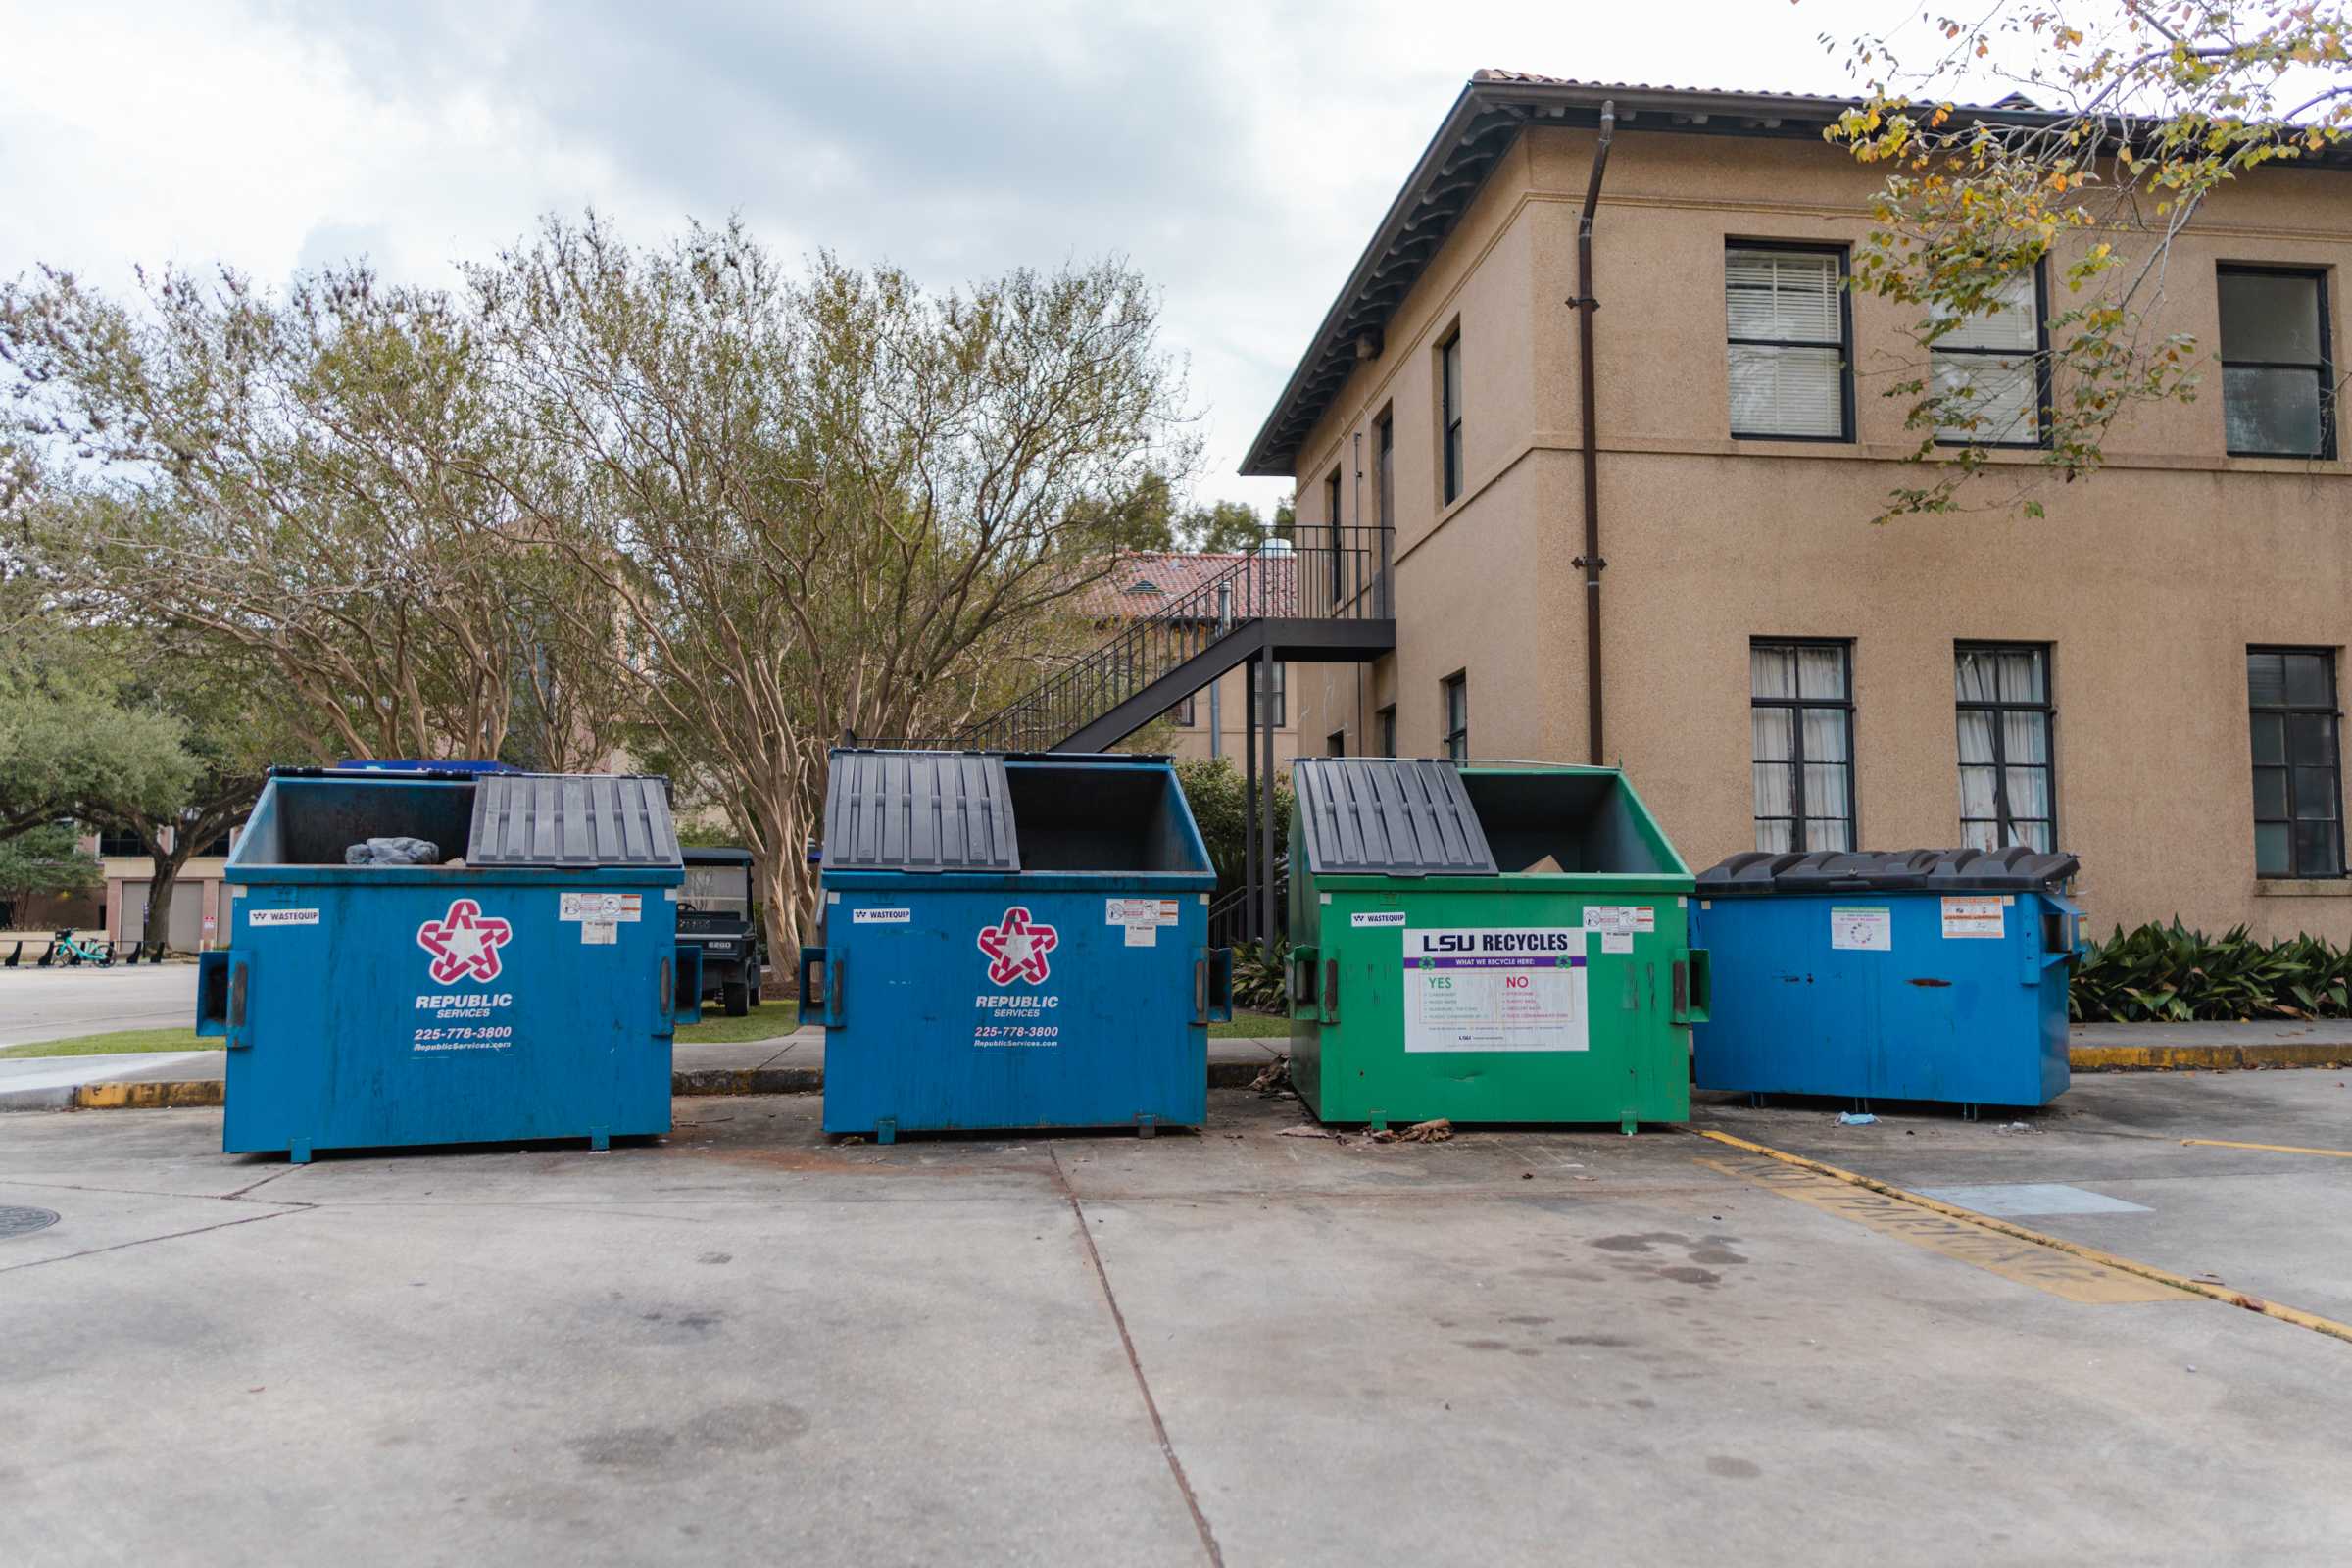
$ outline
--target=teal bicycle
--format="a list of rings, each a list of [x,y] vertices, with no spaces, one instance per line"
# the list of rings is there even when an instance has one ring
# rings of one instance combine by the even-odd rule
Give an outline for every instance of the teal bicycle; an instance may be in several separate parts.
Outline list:
[[[114,961],[112,941],[83,943],[71,928],[61,930],[54,934],[50,953],[42,961],[42,966],[48,966],[61,958],[69,967],[85,963],[100,967],[111,967]]]

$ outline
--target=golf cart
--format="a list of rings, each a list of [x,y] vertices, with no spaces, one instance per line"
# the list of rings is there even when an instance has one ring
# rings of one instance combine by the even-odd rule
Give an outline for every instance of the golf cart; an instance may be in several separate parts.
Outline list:
[[[760,1002],[761,968],[760,943],[753,904],[753,857],[749,851],[735,848],[683,848],[685,880],[679,896],[678,940],[700,944],[703,955],[703,996],[719,998],[727,1016],[744,1016]]]

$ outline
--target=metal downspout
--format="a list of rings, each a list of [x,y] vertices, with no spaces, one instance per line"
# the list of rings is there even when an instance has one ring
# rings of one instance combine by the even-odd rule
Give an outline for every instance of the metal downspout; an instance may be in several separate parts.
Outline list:
[[[1601,554],[1598,498],[1593,318],[1599,304],[1592,294],[1592,240],[1595,211],[1612,142],[1615,120],[1613,100],[1604,102],[1600,112],[1598,141],[1579,220],[1577,296],[1566,303],[1579,315],[1584,548],[1572,564],[1584,569],[1589,760],[1594,765],[1605,764],[1600,602],[1601,574],[1607,564]]]

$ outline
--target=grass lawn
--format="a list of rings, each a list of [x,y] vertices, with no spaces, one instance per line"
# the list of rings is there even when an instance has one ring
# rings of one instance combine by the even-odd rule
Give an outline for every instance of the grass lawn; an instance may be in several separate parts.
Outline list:
[[[109,1032],[0,1048],[0,1058],[145,1053],[165,1053],[219,1049],[219,1039],[201,1039],[185,1028]],[[790,1033],[798,1025],[797,1005],[788,1002],[769,1002],[743,1017],[729,1017],[715,1010],[707,1012],[703,1022],[678,1027],[674,1038],[680,1043],[725,1043],[761,1040]],[[1288,1018],[1241,1011],[1232,1022],[1210,1025],[1209,1033],[1212,1038],[1277,1038],[1289,1035]]]
[[[29,1043],[0,1049],[0,1058],[116,1054],[186,1052],[219,1048],[219,1039],[199,1039],[190,1028],[166,1028],[160,1029],[119,1031]]]

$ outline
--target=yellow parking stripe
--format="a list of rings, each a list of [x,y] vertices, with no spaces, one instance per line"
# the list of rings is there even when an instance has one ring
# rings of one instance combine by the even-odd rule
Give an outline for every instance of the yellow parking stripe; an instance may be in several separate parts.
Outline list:
[[[1778,1194],[1921,1248],[2074,1301],[2096,1304],[2192,1299],[2186,1294],[2136,1276],[2017,1240],[1809,1170],[1756,1157],[1724,1160],[1700,1159],[1698,1163],[1760,1185]]]
[[[2352,1344],[2352,1326],[2221,1286],[2191,1279],[2154,1266],[1966,1209],[1835,1166],[1718,1131],[1693,1129],[1699,1136],[2011,1238],[2046,1248],[2152,1282],[2268,1316]]]
[[[2331,1157],[2352,1158],[2352,1151],[2345,1151],[2205,1139],[2182,1139],[2183,1146],[2213,1147]]]

